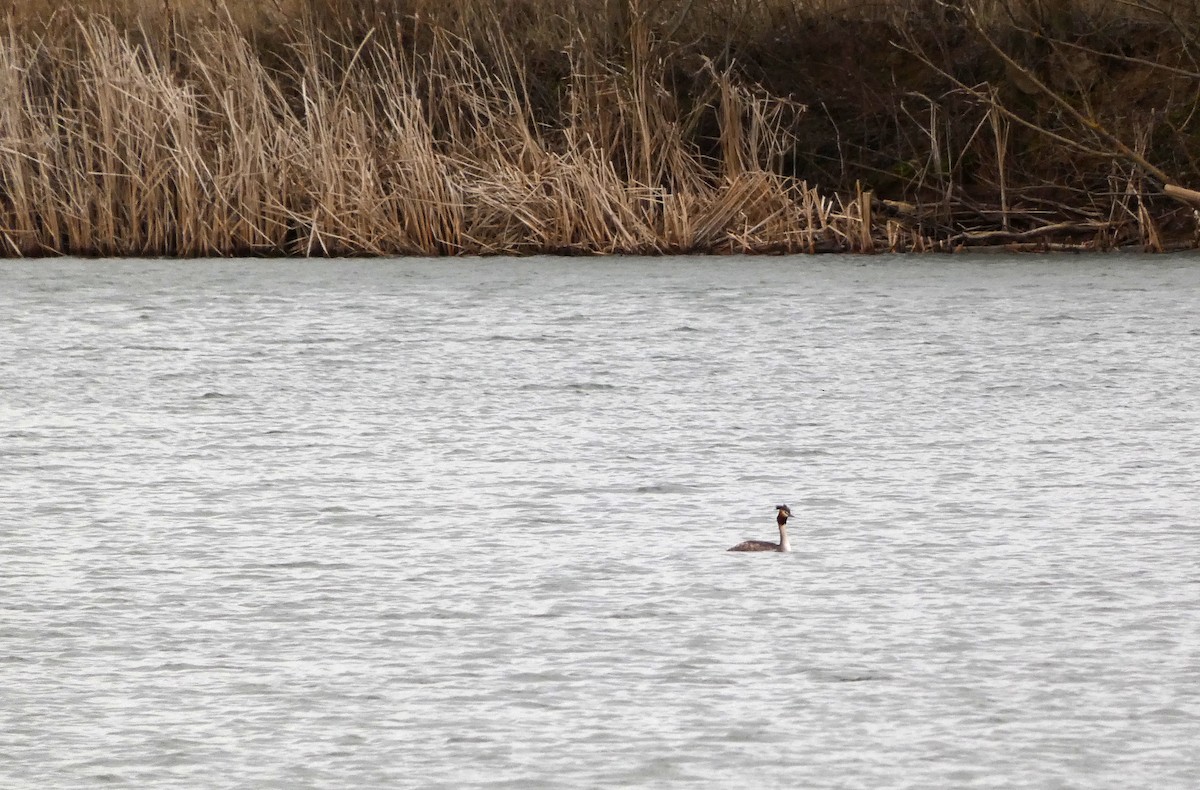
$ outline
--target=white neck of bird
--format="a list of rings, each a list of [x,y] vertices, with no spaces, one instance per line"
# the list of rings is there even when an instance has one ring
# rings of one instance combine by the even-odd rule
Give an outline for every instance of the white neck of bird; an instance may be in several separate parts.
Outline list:
[[[790,552],[790,545],[785,524],[779,524],[780,538],[780,552]]]

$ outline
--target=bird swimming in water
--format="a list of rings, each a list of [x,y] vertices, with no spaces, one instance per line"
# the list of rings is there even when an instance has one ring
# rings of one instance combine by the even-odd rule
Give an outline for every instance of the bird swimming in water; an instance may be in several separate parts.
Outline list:
[[[785,552],[790,552],[790,546],[786,529],[786,523],[791,514],[789,506],[785,504],[776,505],[777,515],[777,522],[780,534],[780,539],[779,543],[755,540],[747,540],[732,547],[727,551],[752,552],[762,551]]]

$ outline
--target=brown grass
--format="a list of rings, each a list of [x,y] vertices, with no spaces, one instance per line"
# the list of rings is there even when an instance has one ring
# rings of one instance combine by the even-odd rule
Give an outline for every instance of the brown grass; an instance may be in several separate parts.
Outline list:
[[[764,97],[710,68],[705,80],[719,119],[720,157],[706,157],[685,134],[689,112],[663,87],[666,75],[643,32],[636,31],[628,66],[618,66],[584,50],[569,62],[561,125],[548,126],[535,118],[519,61],[497,32],[486,61],[471,42],[436,27],[419,55],[405,49],[403,31],[370,30],[353,52],[308,27],[289,31],[286,72],[272,73],[236,20],[218,18],[183,32],[175,22],[152,34],[143,18],[131,35],[105,16],[75,17],[52,36],[31,40],[20,35],[11,19],[0,52],[0,120],[5,135],[0,154],[0,238],[10,254],[197,255],[261,254],[350,255],[493,253],[652,253],[706,250],[796,250],[855,243],[852,212],[836,212],[812,189],[771,170],[789,141],[784,114],[802,109]]]
[[[819,18],[839,30],[871,20],[894,26],[947,10],[932,0],[870,5],[847,1],[701,0],[690,2],[591,0],[264,0],[260,2],[91,0],[82,5],[9,1],[0,35],[0,247],[6,255],[393,255],[921,249],[935,246],[939,228],[872,213],[866,180],[889,173],[863,156],[849,163],[839,136],[840,173],[825,194],[810,184],[831,173],[829,159],[805,166],[816,146],[802,136],[816,109],[789,96],[770,60]],[[898,138],[934,140],[921,164],[919,146],[893,156],[912,171],[893,197],[924,200],[962,186],[969,166],[998,186],[1005,230],[1023,181],[1010,170],[1009,130],[990,126],[966,139],[934,100],[925,114],[912,114],[912,125],[895,111]],[[1159,245],[1152,212],[1127,173],[1109,168],[1102,179],[1122,185],[1109,213]],[[993,19],[1045,17],[1045,3],[986,0]],[[1167,0],[1144,0],[1138,13],[1151,18]],[[1096,16],[1083,1],[1053,7]],[[1174,2],[1171,21],[1196,8]],[[970,124],[995,123],[987,107]],[[822,100],[822,119],[838,120]]]

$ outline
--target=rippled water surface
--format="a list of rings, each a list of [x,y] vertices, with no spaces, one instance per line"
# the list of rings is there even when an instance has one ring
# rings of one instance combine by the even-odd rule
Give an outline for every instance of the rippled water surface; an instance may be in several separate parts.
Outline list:
[[[0,274],[0,787],[747,787],[1077,788],[1196,787],[1200,762],[1200,261],[1176,257],[874,258],[432,261],[2,262]],[[792,554],[726,554],[725,547],[748,537],[775,539],[773,504],[792,505]]]

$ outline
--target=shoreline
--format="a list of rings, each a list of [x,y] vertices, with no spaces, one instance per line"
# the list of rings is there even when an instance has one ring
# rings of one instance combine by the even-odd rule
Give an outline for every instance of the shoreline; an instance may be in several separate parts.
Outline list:
[[[1184,61],[1200,54],[1179,25],[1191,18],[1114,12],[1102,3],[1074,0],[1062,18],[1027,0],[968,1],[958,11],[922,0],[902,0],[867,11],[771,0],[735,19],[729,0],[696,0],[688,17],[642,0],[379,1],[363,9],[348,0],[244,0],[218,15],[198,0],[171,0],[152,10],[112,0],[87,0],[69,13],[8,10],[0,62],[0,257],[83,256],[93,257],[789,254],[793,253],[1182,251],[1200,249],[1200,182],[1199,75]]]

